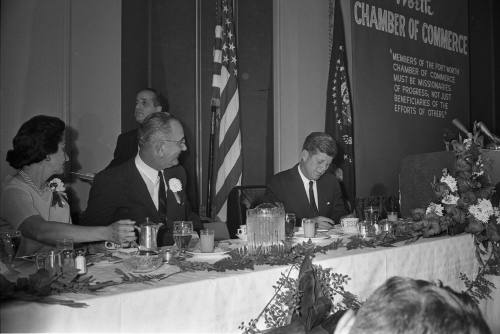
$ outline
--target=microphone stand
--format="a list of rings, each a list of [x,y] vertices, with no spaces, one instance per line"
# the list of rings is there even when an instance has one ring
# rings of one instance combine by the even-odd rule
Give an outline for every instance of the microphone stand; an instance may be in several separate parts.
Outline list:
[[[208,182],[207,187],[206,210],[206,216],[212,219],[212,192],[213,174],[214,152],[214,146],[216,126],[216,121],[217,109],[218,107],[216,103],[212,103],[211,108],[211,122],[210,135],[208,160]]]
[[[482,132],[492,141],[486,146],[487,149],[496,150],[500,150],[500,138],[491,133],[484,123],[479,121],[476,125],[480,130]]]

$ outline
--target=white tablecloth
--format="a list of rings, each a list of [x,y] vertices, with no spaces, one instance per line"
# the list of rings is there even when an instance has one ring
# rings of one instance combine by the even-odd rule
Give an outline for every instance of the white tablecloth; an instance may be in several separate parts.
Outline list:
[[[0,307],[0,332],[187,332],[207,333],[240,332],[237,326],[257,316],[274,293],[273,286],[282,273],[287,272],[288,267],[259,266],[255,270],[233,271],[223,273],[209,272],[184,272],[152,285],[139,284],[121,285],[107,288],[96,295],[66,294],[59,297],[88,303],[89,307],[81,309],[55,305],[20,302],[11,302]],[[315,263],[351,277],[347,289],[364,299],[388,278],[395,275],[431,280],[438,280],[455,289],[462,291],[464,287],[458,276],[462,271],[471,277],[478,269],[471,235],[460,236],[422,239],[413,244],[390,248],[362,249],[348,251],[344,248],[315,256]],[[496,290],[497,299],[483,304],[483,311],[494,333],[500,332],[499,307],[500,296]],[[113,271],[96,264],[90,272],[98,277],[105,271],[112,277]],[[176,267],[165,265],[153,273],[177,271]]]

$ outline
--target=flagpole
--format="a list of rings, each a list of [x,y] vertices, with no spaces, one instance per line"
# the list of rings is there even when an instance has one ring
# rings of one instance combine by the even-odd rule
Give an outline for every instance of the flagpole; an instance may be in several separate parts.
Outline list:
[[[211,109],[211,122],[210,135],[208,159],[209,159],[208,164],[208,181],[207,188],[206,211],[206,216],[212,218],[212,187],[213,171],[214,151],[214,147],[216,122],[217,106],[212,102]]]

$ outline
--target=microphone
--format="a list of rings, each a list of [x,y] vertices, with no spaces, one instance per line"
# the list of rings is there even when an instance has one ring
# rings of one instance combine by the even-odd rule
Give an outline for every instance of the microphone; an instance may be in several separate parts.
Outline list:
[[[464,125],[456,118],[452,120],[452,124],[467,135],[468,138],[472,138],[472,133],[470,133]]]
[[[477,122],[477,125],[481,131],[495,143],[497,144],[500,143],[500,138],[492,134],[483,122]]]

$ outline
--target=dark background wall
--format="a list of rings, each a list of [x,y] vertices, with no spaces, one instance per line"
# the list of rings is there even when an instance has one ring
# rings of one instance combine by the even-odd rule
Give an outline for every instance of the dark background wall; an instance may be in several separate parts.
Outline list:
[[[206,195],[210,125],[210,108],[214,34],[216,0],[198,1],[200,11],[198,45],[196,41],[196,0],[123,0],[122,83],[122,130],[126,131],[136,126],[133,115],[136,90],[150,85],[168,99],[169,111],[183,122],[188,148],[180,159],[188,174],[188,195],[197,210],[204,214]],[[238,59],[240,76],[239,85],[243,157],[244,166],[242,184],[264,184],[273,171],[272,102],[272,1],[262,0],[236,0],[235,4]],[[199,56],[199,82],[196,75],[197,52]],[[197,156],[201,161],[201,171],[197,170]],[[197,97],[200,107],[197,111]],[[195,93],[198,85],[199,96]]]
[[[185,123],[189,149],[182,162],[188,172],[190,181],[189,192],[191,200],[204,212],[207,177],[212,61],[213,34],[215,17],[215,0],[200,0],[199,43],[196,50],[196,0],[123,0],[122,41],[122,130],[127,130],[136,126],[132,114],[136,91],[145,86],[153,86],[168,98],[171,111]],[[272,65],[273,30],[272,15],[272,0],[236,0],[240,87],[240,106],[242,114],[242,132],[244,167],[243,184],[264,184],[273,171]],[[500,130],[500,121],[495,112],[499,94],[497,58],[499,45],[500,5],[491,0],[468,1],[470,77],[469,117],[464,117],[463,122],[470,127],[473,120],[482,120],[497,134]],[[372,186],[371,180],[360,179],[357,189],[368,189],[362,196],[367,195]],[[408,142],[401,139],[391,142],[399,150]],[[196,81],[196,51],[199,55],[199,82]],[[389,168],[387,172],[397,185],[397,172]],[[200,87],[199,95],[200,110],[196,109],[196,86]],[[202,171],[197,171],[196,156],[201,159]],[[382,124],[378,134],[384,135]],[[196,150],[197,140],[201,146]],[[390,150],[381,146],[380,150]],[[196,124],[198,116],[200,124]]]
[[[470,60],[470,102],[471,120],[481,120],[494,132],[498,134],[500,131],[500,117],[497,116],[497,106],[500,100],[500,70],[499,66],[500,46],[500,5],[499,1],[489,0],[474,1],[470,0],[469,5]]]

